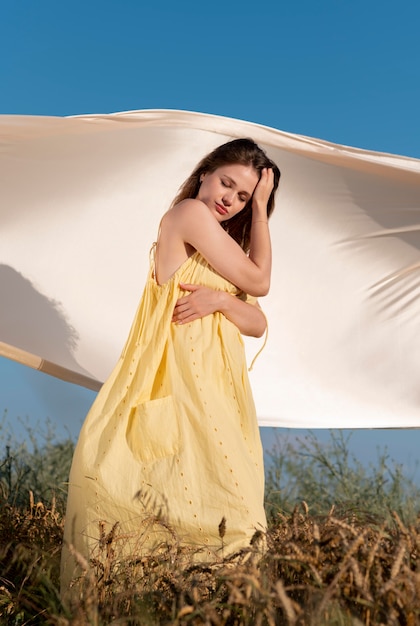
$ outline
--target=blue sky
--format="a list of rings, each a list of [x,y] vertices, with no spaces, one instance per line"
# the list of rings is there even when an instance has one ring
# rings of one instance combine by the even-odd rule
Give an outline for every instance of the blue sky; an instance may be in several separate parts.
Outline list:
[[[56,115],[60,116],[153,108],[192,110],[238,118],[339,143],[420,158],[420,41],[418,35],[420,7],[416,0],[395,2],[374,0],[305,0],[290,2],[282,0],[246,4],[241,1],[217,0],[202,4],[186,0],[175,3],[164,0],[155,4],[130,0],[60,0],[0,0],[0,114]],[[46,416],[75,436],[94,394],[50,378],[0,358],[0,414],[5,407],[12,423],[19,415],[41,425]],[[393,457],[414,469],[420,438],[418,431],[358,431],[352,437],[355,452],[365,459],[375,458],[376,445],[387,446]],[[270,446],[271,434],[263,429],[264,444]]]

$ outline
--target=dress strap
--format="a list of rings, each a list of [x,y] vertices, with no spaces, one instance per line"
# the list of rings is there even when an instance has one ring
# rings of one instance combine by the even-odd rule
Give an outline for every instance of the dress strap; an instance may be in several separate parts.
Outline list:
[[[150,267],[152,272],[152,276],[155,281],[157,280],[156,275],[156,258],[157,246],[159,241],[161,230],[161,221],[160,221],[158,229],[157,239],[156,240],[152,245],[149,252],[149,259]]]
[[[264,341],[262,346],[258,351],[251,361],[251,365],[249,366],[248,371],[252,371],[255,362],[258,357],[266,346],[268,338],[268,321],[264,313],[263,314],[266,320],[266,327]]]
[[[156,253],[157,241],[154,241],[149,251],[149,262],[152,274],[153,279],[156,280]]]

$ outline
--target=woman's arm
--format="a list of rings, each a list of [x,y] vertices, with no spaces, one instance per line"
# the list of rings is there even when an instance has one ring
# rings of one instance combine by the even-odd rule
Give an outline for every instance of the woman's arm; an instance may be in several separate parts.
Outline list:
[[[190,291],[190,294],[179,299],[174,309],[172,321],[179,324],[187,323],[218,311],[222,313],[225,317],[235,324],[241,333],[248,336],[261,337],[265,331],[266,325],[266,319],[258,304],[254,305],[246,302],[233,295],[223,291],[216,290],[203,286],[181,283],[180,287],[186,291]]]
[[[165,238],[167,248],[174,258],[173,249],[180,250],[180,241],[190,246],[201,254],[217,272],[245,292],[253,296],[262,296],[267,294],[270,286],[271,264],[271,246],[267,214],[267,202],[273,187],[273,171],[268,169],[263,171],[253,195],[250,253],[248,257],[241,248],[220,225],[203,202],[195,199],[188,199],[181,202],[168,212],[163,218],[161,236]],[[177,261],[175,268],[181,263]]]
[[[271,240],[268,227],[267,204],[270,195],[273,188],[274,178],[274,174],[272,169],[263,169],[260,180],[254,192],[252,202],[252,218],[250,238],[250,244],[249,259],[259,267],[264,268],[268,281],[266,291],[262,296],[268,293],[270,285],[272,256],[271,245]]]

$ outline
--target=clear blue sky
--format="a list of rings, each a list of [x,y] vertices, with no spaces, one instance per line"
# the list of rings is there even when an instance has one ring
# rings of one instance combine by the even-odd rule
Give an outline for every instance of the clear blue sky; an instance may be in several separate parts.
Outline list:
[[[419,103],[420,99],[420,6],[416,0],[395,2],[375,0],[302,0],[298,1],[270,0],[264,3],[213,0],[204,4],[185,0],[152,3],[135,0],[0,0],[0,114],[63,115],[101,113],[150,108],[183,109],[217,114],[260,123],[293,133],[299,133],[357,147],[420,157]],[[74,436],[94,394],[47,377],[0,358],[0,412],[7,407],[10,421],[21,415],[41,424],[47,415],[58,424],[66,424]],[[363,458],[375,457],[376,444],[388,446],[391,455],[413,467],[420,444],[419,431],[360,431],[353,435],[353,445]],[[270,433],[263,432],[264,443],[269,446]]]

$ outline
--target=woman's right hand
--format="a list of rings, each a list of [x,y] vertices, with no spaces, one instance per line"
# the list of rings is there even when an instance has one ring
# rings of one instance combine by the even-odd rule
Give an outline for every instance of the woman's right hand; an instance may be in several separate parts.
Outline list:
[[[266,327],[266,318],[258,304],[252,304],[244,301],[232,294],[204,286],[193,284],[179,283],[180,288],[191,293],[178,299],[172,317],[172,322],[179,325],[185,324],[219,311],[238,328],[242,334],[257,337],[261,337]]]
[[[224,292],[200,285],[195,284],[179,283],[182,290],[190,292],[188,295],[184,296],[177,300],[173,313],[172,322],[179,324],[187,323],[214,313],[220,310],[222,300],[225,295]]]

